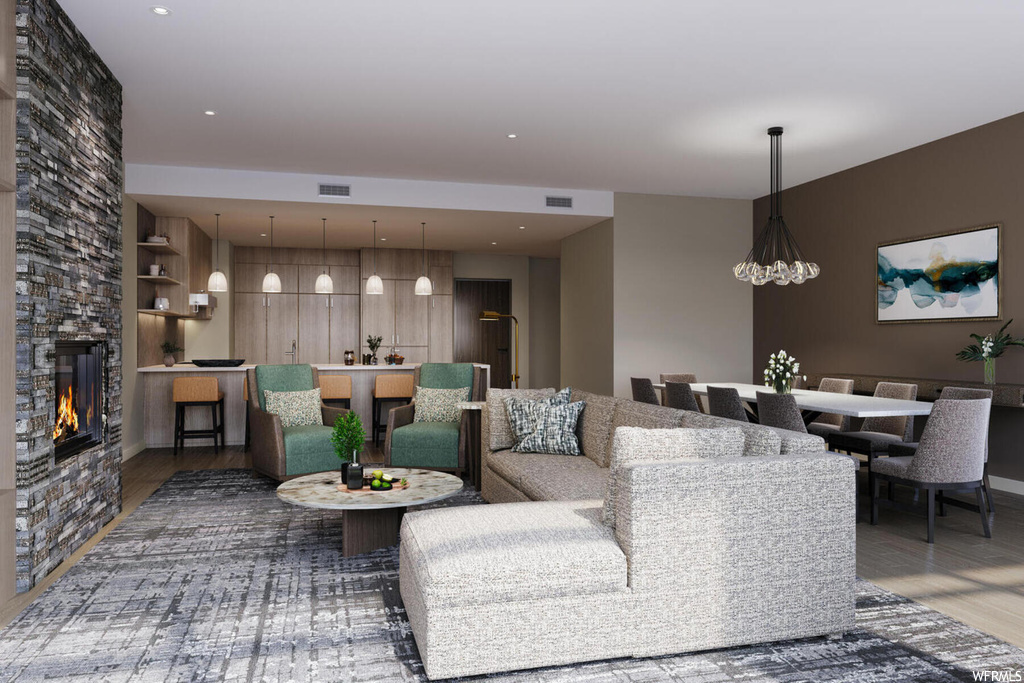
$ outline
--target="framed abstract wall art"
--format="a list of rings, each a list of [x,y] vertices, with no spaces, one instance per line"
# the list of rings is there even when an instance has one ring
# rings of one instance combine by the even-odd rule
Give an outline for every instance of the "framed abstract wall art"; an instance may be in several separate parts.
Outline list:
[[[898,323],[967,320],[999,320],[1001,315],[1001,223],[938,235],[880,244],[877,248],[877,291],[876,322],[881,323]]]

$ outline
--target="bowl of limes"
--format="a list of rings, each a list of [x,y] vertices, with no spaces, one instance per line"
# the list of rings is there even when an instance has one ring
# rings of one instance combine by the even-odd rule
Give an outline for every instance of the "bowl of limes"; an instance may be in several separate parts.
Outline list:
[[[368,474],[364,475],[364,480],[372,491],[386,491],[394,489],[404,489],[409,487],[407,479],[403,478],[397,479],[390,474],[382,470],[378,469]]]

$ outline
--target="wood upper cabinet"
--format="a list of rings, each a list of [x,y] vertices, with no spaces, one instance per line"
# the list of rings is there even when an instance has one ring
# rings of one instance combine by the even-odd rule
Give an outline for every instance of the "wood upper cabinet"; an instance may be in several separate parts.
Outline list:
[[[453,270],[451,266],[430,266],[429,270],[429,274],[433,287],[433,293],[436,295],[453,295]]]
[[[267,315],[266,319],[267,341],[267,364],[287,364],[292,362],[292,357],[284,353],[291,350],[293,340],[298,340],[298,294],[267,294]]]
[[[330,344],[329,363],[344,363],[344,351],[353,350],[357,355],[357,363],[360,345],[359,332],[359,319],[360,299],[357,295],[336,294],[331,296],[330,337]]]
[[[298,296],[298,363],[321,363],[328,362],[330,357],[331,301],[331,295],[302,294]]]
[[[234,291],[239,292],[258,293],[262,292],[262,282],[267,270],[266,264],[238,263],[236,262],[233,267]]]
[[[234,344],[233,357],[244,359],[246,363],[267,363],[267,320],[264,294],[235,292],[232,303],[234,310]]]
[[[428,313],[431,296],[415,296],[413,282],[398,279],[395,283],[396,314],[395,319],[395,344],[401,348],[412,346],[427,346],[429,337],[428,326]]]
[[[395,331],[395,297],[396,281],[384,279],[383,284],[383,295],[371,295],[365,294],[365,282],[362,283],[364,293],[360,296],[361,312],[361,330],[360,341],[364,344],[367,336],[382,336],[382,348],[390,346],[393,342]]]
[[[448,363],[453,362],[453,339],[454,335],[453,312],[453,295],[435,295],[431,298],[431,306],[429,310],[429,346],[428,361]]]
[[[356,295],[360,294],[360,270],[359,266],[330,266],[330,273],[334,283],[334,294],[339,294]]]

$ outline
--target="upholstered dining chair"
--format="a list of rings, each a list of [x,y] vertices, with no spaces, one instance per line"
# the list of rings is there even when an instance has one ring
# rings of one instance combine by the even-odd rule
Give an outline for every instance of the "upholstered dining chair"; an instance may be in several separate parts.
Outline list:
[[[939,399],[956,400],[993,399],[993,390],[973,388],[948,386],[941,390]],[[919,444],[915,442],[895,444],[889,447],[889,457],[902,457],[914,455]],[[988,511],[994,513],[994,505],[991,497],[988,473],[988,445],[986,440],[985,462],[982,487]]]
[[[802,433],[808,433],[800,410],[797,406],[795,397],[791,394],[780,394],[772,392],[757,392],[758,417],[760,424]]]
[[[632,396],[633,400],[638,402],[656,405],[662,405],[650,379],[632,377],[631,382]]]
[[[873,489],[873,463],[878,457],[888,455],[889,448],[894,444],[912,441],[913,433],[913,416],[901,416],[873,417],[865,419],[860,430],[829,434],[827,438],[829,450],[867,456],[868,481],[869,491]],[[918,388],[916,384],[885,382],[879,382],[874,392],[875,397],[909,400],[916,400]]]
[[[972,490],[976,493],[978,509],[981,516],[984,535],[991,539],[991,534],[982,489],[991,402],[991,398],[969,399],[940,399],[935,402],[914,456],[887,457],[874,462],[874,477],[871,489],[871,524],[877,525],[880,481],[927,490],[927,542],[934,543],[936,492]]]
[[[320,402],[322,425],[302,425],[283,427],[278,415],[266,411],[266,391],[279,392],[305,391],[320,387],[318,370],[306,364],[259,365],[246,371],[249,394],[248,408],[250,420],[253,472],[281,481],[302,475],[339,468],[341,463],[331,442],[334,423],[338,415],[350,412],[343,408],[332,408]]]
[[[416,421],[417,400],[414,396],[412,403],[391,409],[388,415],[384,449],[384,462],[388,466],[423,468],[454,472],[460,475],[467,467],[470,432],[469,418],[464,410],[459,419],[453,422]],[[486,391],[484,370],[469,363],[423,363],[413,371],[413,384],[417,392],[420,388],[439,389],[465,389],[465,400],[480,401],[485,399]]]
[[[665,382],[665,405],[670,408],[690,411],[695,412],[700,412],[699,404],[691,388],[690,383],[671,381]]]
[[[717,387],[708,385],[707,390],[710,414],[719,417],[745,422],[750,422],[749,418],[736,389],[724,387]]]
[[[807,425],[807,432],[826,438],[831,434],[849,430],[849,417],[833,413],[823,413]],[[854,388],[854,379],[822,378],[819,383],[818,391],[852,395]]]
[[[666,384],[670,382],[692,384],[697,382],[696,374],[692,373],[660,373],[659,380],[661,384]],[[662,403],[668,407],[667,389],[661,391]],[[700,400],[696,399],[697,407],[697,411],[703,411]]]

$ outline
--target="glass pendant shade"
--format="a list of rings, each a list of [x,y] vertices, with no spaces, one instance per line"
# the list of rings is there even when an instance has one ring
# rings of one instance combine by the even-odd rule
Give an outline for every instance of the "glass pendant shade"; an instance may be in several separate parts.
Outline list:
[[[227,279],[224,273],[220,270],[216,270],[209,275],[207,290],[210,292],[225,292],[228,290]]]
[[[781,168],[780,159],[782,127],[775,127],[767,129],[771,140],[771,205],[769,219],[745,259],[733,268],[734,276],[739,280],[759,286],[772,282],[778,285],[801,284],[816,277],[820,272],[819,266],[806,260],[781,215]]]
[[[427,296],[432,295],[432,284],[429,278],[425,276],[420,276],[415,283],[415,295]]]
[[[383,295],[383,281],[378,275],[374,274],[367,279],[366,288],[366,294],[371,295]]]
[[[265,276],[262,286],[262,292],[267,293],[281,293],[282,289],[282,286],[280,278],[275,272],[268,272]]]
[[[315,293],[320,294],[329,294],[333,293],[333,282],[331,277],[326,273],[321,273],[318,277],[315,283]]]

